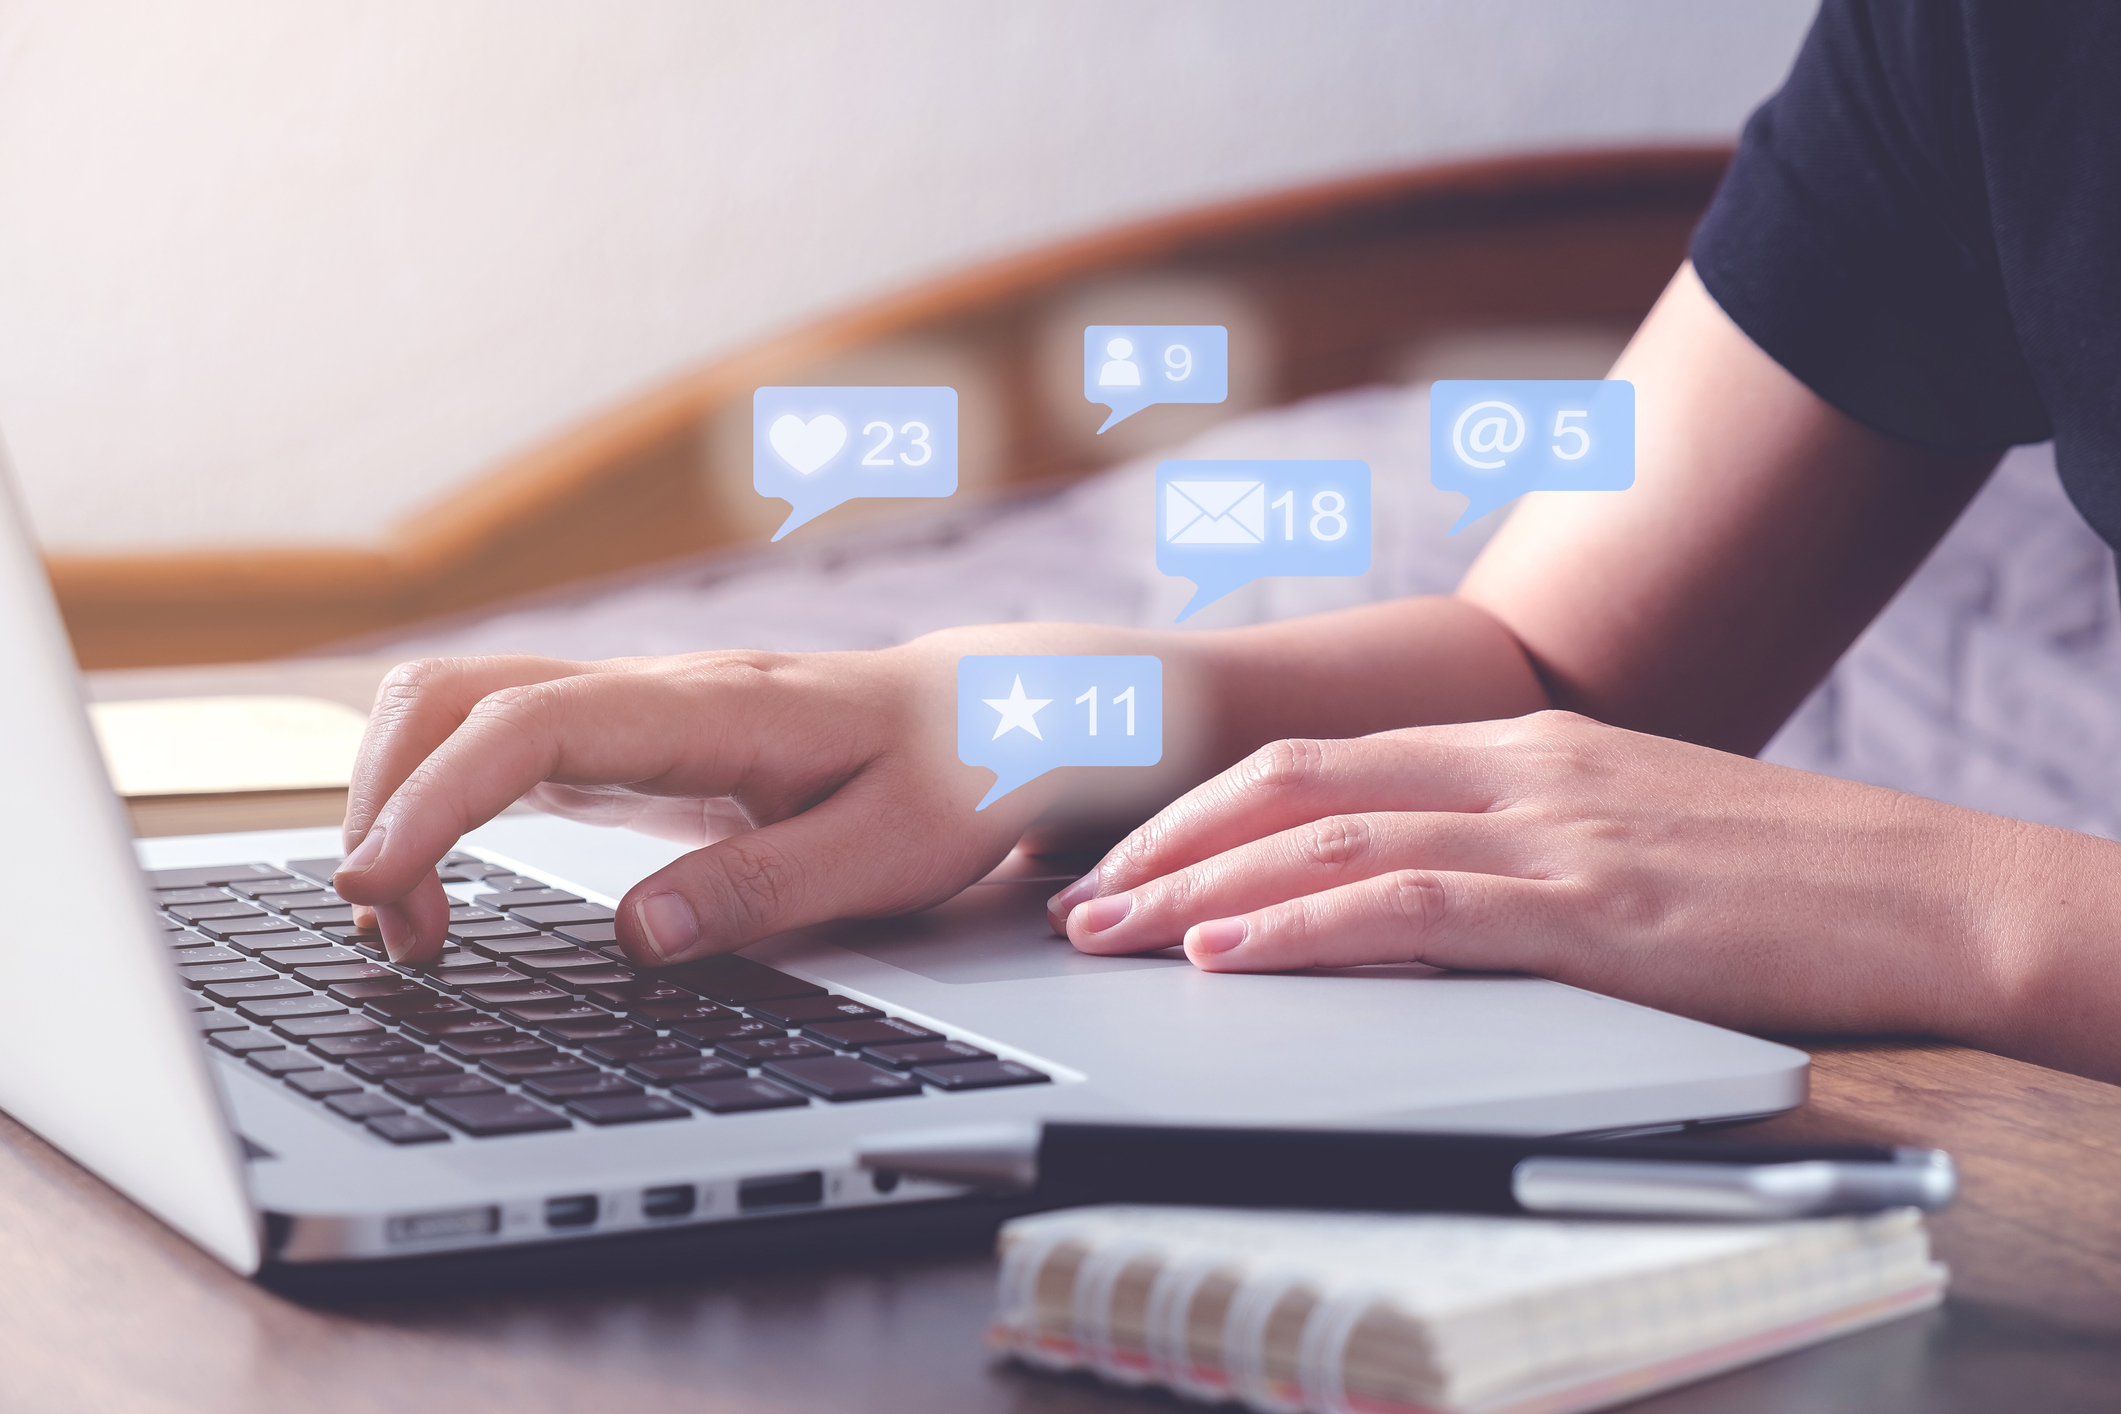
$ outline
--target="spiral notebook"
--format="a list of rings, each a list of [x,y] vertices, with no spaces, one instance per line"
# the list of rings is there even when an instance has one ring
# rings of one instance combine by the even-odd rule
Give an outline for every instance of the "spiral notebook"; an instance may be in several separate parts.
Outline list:
[[[1563,1414],[1599,1409],[1937,1305],[1946,1283],[1918,1211],[1776,1223],[1729,1224],[1531,1219],[1474,1216],[1283,1213],[1110,1205],[1037,1215],[1005,1225],[993,1344],[1037,1366],[1091,1370],[1121,1383],[1162,1385],[1189,1396],[1283,1414]]]

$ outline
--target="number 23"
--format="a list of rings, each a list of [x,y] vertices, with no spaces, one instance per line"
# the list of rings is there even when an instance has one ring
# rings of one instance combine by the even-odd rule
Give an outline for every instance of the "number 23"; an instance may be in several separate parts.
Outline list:
[[[882,437],[867,451],[860,465],[887,468],[894,464],[886,453],[894,436],[893,430],[888,422],[877,420],[864,425],[863,432],[864,436],[881,431]],[[899,433],[908,435],[913,446],[919,449],[920,455],[916,458],[901,454],[897,463],[910,467],[922,466],[932,457],[932,449],[928,441],[930,430],[924,422],[911,421],[898,428]]]

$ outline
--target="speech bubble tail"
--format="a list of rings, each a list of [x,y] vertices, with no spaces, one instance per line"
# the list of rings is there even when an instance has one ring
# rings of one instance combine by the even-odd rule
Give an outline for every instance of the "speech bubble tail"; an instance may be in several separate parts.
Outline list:
[[[1181,623],[1198,611],[1225,596],[1230,590],[1196,585],[1196,589],[1193,597],[1177,616],[1173,623]]]
[[[1489,512],[1497,507],[1481,505],[1478,501],[1469,498],[1468,507],[1447,533],[1454,535]]]
[[[995,801],[1035,778],[1035,776],[1021,780],[1011,780],[997,773],[994,784],[974,809],[981,812]]]
[[[1097,429],[1099,435],[1125,418],[1142,409],[1136,408],[1122,409],[1116,405],[1107,405],[1110,409],[1110,414],[1104,424]]]
[[[814,519],[823,512],[807,513],[799,508],[795,508],[788,519],[770,538],[770,542],[777,542],[794,530]]]

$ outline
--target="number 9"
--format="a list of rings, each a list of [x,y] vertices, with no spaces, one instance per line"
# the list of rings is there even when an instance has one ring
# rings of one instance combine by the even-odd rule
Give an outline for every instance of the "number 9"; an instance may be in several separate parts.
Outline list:
[[[1167,347],[1163,355],[1167,378],[1172,381],[1183,381],[1191,374],[1192,360],[1189,348],[1182,345],[1173,345]]]

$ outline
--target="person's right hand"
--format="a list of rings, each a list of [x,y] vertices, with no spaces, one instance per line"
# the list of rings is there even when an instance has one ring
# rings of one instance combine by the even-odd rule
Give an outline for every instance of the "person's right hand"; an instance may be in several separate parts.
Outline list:
[[[991,776],[956,759],[955,661],[964,652],[994,651],[976,630],[941,633],[889,651],[798,655],[728,652],[583,663],[525,657],[431,660],[400,665],[383,684],[354,772],[344,833],[348,855],[333,883],[344,898],[371,909],[393,959],[427,962],[441,949],[449,905],[434,868],[461,836],[527,795],[539,807],[602,824],[626,824],[701,846],[633,887],[618,906],[617,936],[631,958],[651,967],[732,950],[776,932],[829,919],[906,912],[943,900],[999,863],[1057,788],[1049,776],[974,812]]]

